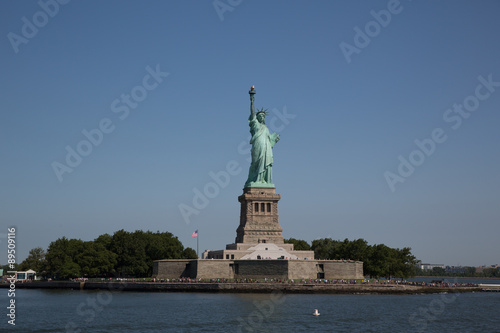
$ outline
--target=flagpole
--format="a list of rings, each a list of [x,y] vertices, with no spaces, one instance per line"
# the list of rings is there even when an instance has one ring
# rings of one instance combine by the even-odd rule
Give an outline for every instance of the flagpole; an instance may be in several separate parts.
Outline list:
[[[199,260],[199,232],[197,238],[196,236],[197,240],[197,254]]]

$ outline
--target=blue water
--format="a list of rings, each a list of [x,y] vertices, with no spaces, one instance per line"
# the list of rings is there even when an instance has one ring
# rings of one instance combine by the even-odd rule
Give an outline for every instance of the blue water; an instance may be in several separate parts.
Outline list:
[[[18,290],[16,292],[16,331],[25,332],[500,332],[500,292],[482,293],[415,295],[337,295],[283,294],[238,294],[110,292],[67,290]],[[1,331],[11,328],[7,323],[6,308],[8,300],[6,289],[0,289],[0,301],[2,314]],[[316,307],[321,314],[318,318],[312,315]]]

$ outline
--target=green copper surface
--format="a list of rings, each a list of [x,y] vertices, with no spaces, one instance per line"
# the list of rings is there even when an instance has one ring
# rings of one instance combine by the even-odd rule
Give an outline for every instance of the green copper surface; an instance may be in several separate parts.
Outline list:
[[[270,134],[269,130],[265,123],[266,112],[262,110],[256,113],[254,108],[255,92],[253,85],[249,92],[250,96],[250,112],[249,120],[250,132],[252,136],[250,142],[252,146],[251,153],[252,159],[247,180],[244,187],[275,187],[272,180],[272,176],[273,154],[272,149],[279,140],[280,138],[279,134],[275,133]]]

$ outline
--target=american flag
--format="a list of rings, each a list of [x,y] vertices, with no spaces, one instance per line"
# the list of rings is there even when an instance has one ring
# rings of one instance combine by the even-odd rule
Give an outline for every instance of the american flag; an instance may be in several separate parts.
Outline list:
[[[199,237],[198,236],[198,230],[197,230],[193,232],[191,236],[193,238]]]

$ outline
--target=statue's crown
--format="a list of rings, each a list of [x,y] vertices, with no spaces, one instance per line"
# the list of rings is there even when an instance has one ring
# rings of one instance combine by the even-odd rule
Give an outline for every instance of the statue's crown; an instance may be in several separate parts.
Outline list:
[[[258,109],[257,115],[261,113],[262,113],[267,116],[268,114],[267,110],[269,109],[265,109],[265,111],[262,107],[259,111]]]

